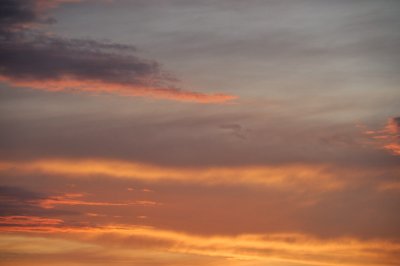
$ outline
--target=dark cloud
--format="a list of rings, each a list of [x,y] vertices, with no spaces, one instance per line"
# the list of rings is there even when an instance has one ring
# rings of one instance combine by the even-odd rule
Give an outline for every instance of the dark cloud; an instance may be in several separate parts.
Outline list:
[[[160,64],[155,61],[143,59],[131,54],[135,50],[134,46],[80,39],[70,39],[45,35],[37,31],[26,30],[26,28],[43,19],[43,11],[65,1],[55,2],[49,2],[36,0],[26,1],[6,1],[2,4],[0,32],[0,80],[13,86],[26,87],[50,91],[70,90],[106,93],[112,93],[120,95],[139,96],[144,96],[205,103],[216,103],[228,101],[236,97],[223,94],[206,94],[181,90],[176,87],[176,79],[161,69]]]
[[[12,186],[0,186],[0,197],[1,201],[0,208],[0,216],[38,216],[42,215],[51,216],[65,215],[78,214],[74,211],[70,211],[59,209],[45,209],[39,206],[37,203],[50,197],[44,194],[31,191],[20,187]]]
[[[395,117],[393,118],[392,119],[394,127],[395,125],[396,131],[396,132],[400,134],[400,117]]]
[[[43,195],[27,190],[18,187],[0,186],[0,194],[3,200],[16,200],[25,202],[26,201],[43,199],[44,197]]]
[[[22,25],[26,24],[30,24],[39,20],[39,17],[34,0],[4,0],[0,2],[0,31],[9,30]]]
[[[43,11],[46,7],[43,2],[36,0],[6,0],[0,2],[0,75],[11,79],[34,80],[57,80],[67,75],[78,80],[91,79],[114,83],[127,83],[135,85],[151,85],[156,86],[169,79],[162,74],[158,63],[154,61],[144,60],[130,54],[121,54],[121,52],[135,52],[135,46],[101,42],[92,40],[72,39],[57,37],[50,37],[37,32],[20,30],[14,30],[16,26],[23,24],[31,24],[41,20]],[[152,84],[144,84],[144,80],[151,80]]]
[[[163,74],[158,63],[154,61],[143,60],[131,54],[117,53],[121,51],[132,51],[134,47],[108,43],[103,43],[87,40],[67,39],[48,37],[41,35],[25,36],[15,36],[2,40],[0,51],[1,68],[0,75],[13,79],[30,81],[33,80],[37,81],[56,80],[60,79],[66,76],[79,80],[97,80],[109,83],[118,83],[145,86],[160,86],[163,82],[168,81],[167,75]]]
[[[31,0],[25,0],[11,1],[7,0],[1,2],[0,25],[0,74],[3,78],[15,81],[39,81],[58,80],[66,76],[79,81],[94,80],[109,83],[129,84],[131,86],[150,86],[157,87],[173,80],[168,75],[162,72],[158,63],[154,61],[141,59],[131,54],[135,50],[135,46],[80,39],[71,39],[47,36],[35,31],[30,31],[21,29],[17,30],[17,26],[31,24],[41,20],[44,7],[40,7],[39,1]]]

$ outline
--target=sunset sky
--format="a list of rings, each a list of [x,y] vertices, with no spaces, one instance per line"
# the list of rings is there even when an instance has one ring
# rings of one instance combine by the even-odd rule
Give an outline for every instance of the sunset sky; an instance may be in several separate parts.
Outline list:
[[[400,260],[400,1],[395,0],[0,0],[0,266],[379,266],[399,266]]]

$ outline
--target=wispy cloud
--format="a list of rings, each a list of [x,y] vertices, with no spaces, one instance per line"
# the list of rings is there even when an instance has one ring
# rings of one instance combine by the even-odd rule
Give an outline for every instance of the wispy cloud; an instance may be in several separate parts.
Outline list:
[[[0,216],[0,226],[48,226],[61,225],[64,221],[60,219],[49,218],[34,216],[23,216],[19,215],[21,216]]]
[[[75,206],[79,205],[90,206],[129,206],[134,205],[139,206],[137,205],[144,206],[155,206],[161,204],[156,202],[147,200],[142,200],[127,202],[109,202],[89,201],[81,199],[84,195],[82,194],[66,194],[58,196],[51,196],[44,199],[32,202],[43,208],[47,209],[51,209],[58,205],[64,205]]]
[[[315,164],[311,165],[303,164],[293,164],[264,166],[212,167],[197,167],[192,168],[184,167],[169,167],[125,161],[105,160],[89,160],[45,159],[46,160],[0,162],[0,171],[7,171],[11,170],[17,172],[55,174],[73,177],[102,175],[117,178],[123,178],[141,180],[153,182],[167,180],[178,182],[213,184],[228,184],[235,185],[239,184],[256,185],[261,185],[269,187],[284,188],[289,188],[301,185],[304,189],[333,190],[340,188],[343,184],[341,180],[337,179],[330,166],[323,164]]]

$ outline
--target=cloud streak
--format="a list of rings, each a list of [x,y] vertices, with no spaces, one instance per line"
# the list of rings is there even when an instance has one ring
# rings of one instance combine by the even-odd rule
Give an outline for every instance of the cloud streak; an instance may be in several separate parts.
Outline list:
[[[59,225],[63,223],[63,220],[59,219],[49,218],[40,217],[36,216],[1,216],[0,219],[0,225],[3,226],[50,226]]]
[[[335,190],[340,188],[344,184],[331,171],[331,167],[327,165],[288,164],[280,166],[259,166],[225,167],[220,166],[216,167],[196,167],[192,168],[184,167],[169,167],[133,162],[109,160],[88,160],[46,159],[48,160],[20,161],[7,161],[0,162],[0,171],[10,171],[26,173],[41,173],[54,175],[61,175],[73,177],[90,176],[106,176],[118,178],[142,180],[151,182],[166,181],[212,184],[227,184],[236,185],[240,184],[255,185],[261,185],[269,187],[286,188],[302,185],[306,188],[311,188],[319,190]]]
[[[43,208],[47,209],[51,209],[58,205],[76,206],[80,205],[87,206],[131,206],[135,205],[136,206],[155,206],[161,204],[153,201],[144,200],[140,200],[131,202],[106,202],[90,201],[82,200],[83,194],[65,194],[60,196],[53,196],[37,201],[32,202]]]

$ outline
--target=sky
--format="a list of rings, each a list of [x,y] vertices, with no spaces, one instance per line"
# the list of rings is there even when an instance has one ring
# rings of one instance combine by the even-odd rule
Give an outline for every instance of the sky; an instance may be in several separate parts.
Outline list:
[[[400,2],[396,0],[198,0],[0,0],[0,266],[106,266],[188,266],[400,266],[400,30]]]

